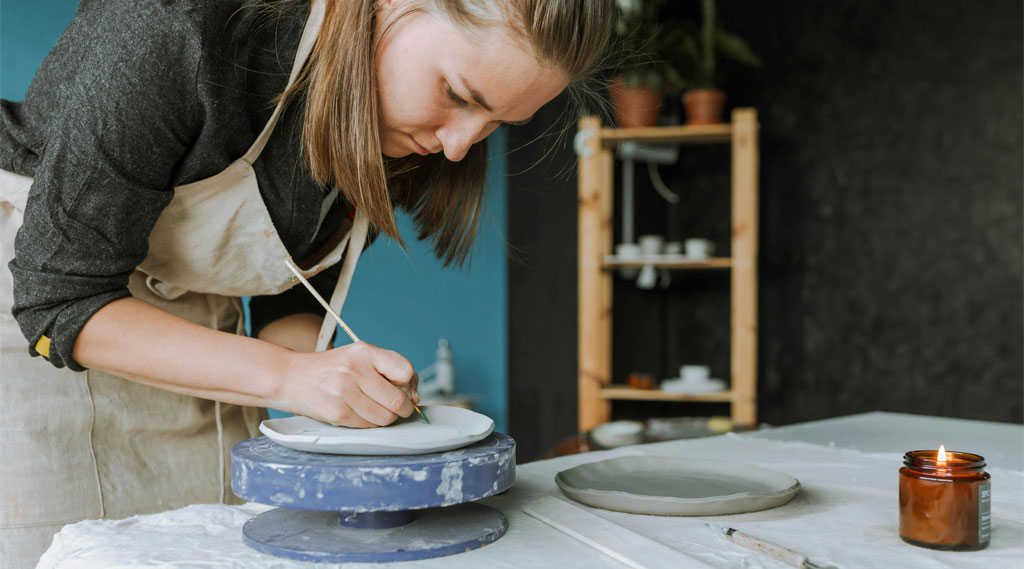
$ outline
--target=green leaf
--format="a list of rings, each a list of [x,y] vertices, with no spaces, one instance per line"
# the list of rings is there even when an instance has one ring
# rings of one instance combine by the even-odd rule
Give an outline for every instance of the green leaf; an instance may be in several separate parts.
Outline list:
[[[674,68],[668,67],[670,68],[666,68],[665,78],[667,87],[677,90],[681,90],[685,87],[686,83],[678,71]]]
[[[651,91],[656,92],[663,86],[664,82],[661,74],[654,69],[648,69],[644,79],[644,83]]]
[[[737,35],[720,30],[718,30],[715,37],[717,50],[725,57],[734,61],[756,67],[760,66],[761,62],[757,55],[755,55],[747,43]]]

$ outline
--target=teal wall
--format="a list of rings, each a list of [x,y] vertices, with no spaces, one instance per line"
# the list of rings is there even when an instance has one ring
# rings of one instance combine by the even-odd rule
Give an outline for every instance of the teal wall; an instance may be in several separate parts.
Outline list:
[[[379,239],[361,258],[344,312],[345,321],[366,341],[400,352],[419,369],[431,365],[439,337],[447,337],[455,357],[456,383],[460,393],[478,395],[474,408],[494,419],[498,430],[507,432],[506,251],[506,171],[507,133],[502,128],[488,139],[491,145],[487,209],[470,270],[443,269],[424,243],[411,241],[407,253],[388,238]],[[35,70],[74,15],[78,0],[0,0],[0,98],[22,100]],[[399,228],[407,241],[415,239],[408,217],[399,215]]]
[[[52,46],[57,42],[60,34],[73,18],[78,4],[78,0],[0,0],[0,98],[18,100],[22,99],[35,72]]]

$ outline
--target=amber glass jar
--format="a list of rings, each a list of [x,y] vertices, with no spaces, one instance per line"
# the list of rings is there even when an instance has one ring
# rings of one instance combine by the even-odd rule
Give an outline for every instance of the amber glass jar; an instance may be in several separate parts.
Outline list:
[[[976,550],[985,548],[991,540],[991,496],[990,475],[984,471],[985,463],[984,458],[975,454],[953,451],[946,452],[946,461],[938,461],[938,451],[911,451],[904,455],[904,465],[899,471],[899,532],[903,540],[914,545],[943,550]]]

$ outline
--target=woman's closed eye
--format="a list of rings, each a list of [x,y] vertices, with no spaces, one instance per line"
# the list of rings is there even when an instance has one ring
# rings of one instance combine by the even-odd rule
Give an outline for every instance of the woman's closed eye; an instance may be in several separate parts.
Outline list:
[[[473,104],[457,94],[450,85],[447,85],[445,89],[447,96],[458,108],[465,108],[470,106]],[[520,121],[492,121],[499,125],[506,124],[516,126],[526,125],[532,118],[532,116],[524,120]]]
[[[453,89],[449,85],[446,90],[448,96],[457,107],[463,108],[469,106],[470,103],[455,93]]]

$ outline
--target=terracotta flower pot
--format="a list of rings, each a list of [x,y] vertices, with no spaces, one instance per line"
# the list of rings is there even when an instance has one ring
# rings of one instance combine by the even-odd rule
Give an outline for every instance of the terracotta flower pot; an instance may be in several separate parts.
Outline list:
[[[629,87],[619,78],[614,78],[610,85],[610,94],[617,125],[621,128],[640,127],[649,127],[657,124],[665,91],[664,87],[655,93],[645,87],[635,88]]]
[[[725,100],[725,93],[718,89],[694,89],[686,92],[682,97],[687,117],[685,125],[702,125],[723,123],[722,116]]]

